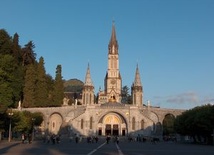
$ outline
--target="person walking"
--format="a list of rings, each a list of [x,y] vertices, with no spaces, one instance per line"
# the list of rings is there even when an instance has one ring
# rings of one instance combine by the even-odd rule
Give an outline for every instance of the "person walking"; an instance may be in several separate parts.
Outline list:
[[[47,142],[49,145],[50,141],[50,135],[48,133],[46,140],[47,138]]]
[[[28,141],[30,145],[32,142],[32,135],[30,134],[28,134]]]
[[[116,136],[116,143],[119,144],[119,136]]]
[[[24,144],[25,138],[25,134],[23,133],[21,137],[22,141],[22,144]]]
[[[109,134],[106,138],[107,145],[108,143],[109,145],[110,138]]]

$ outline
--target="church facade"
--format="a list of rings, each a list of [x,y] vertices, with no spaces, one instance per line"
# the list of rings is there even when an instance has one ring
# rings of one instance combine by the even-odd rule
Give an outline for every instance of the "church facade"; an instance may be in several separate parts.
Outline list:
[[[119,65],[119,47],[116,36],[115,24],[112,24],[112,31],[108,48],[108,65],[104,83],[104,90],[100,90],[98,94],[98,99],[96,104],[94,97],[94,86],[91,77],[89,64],[87,69],[82,95],[82,105],[78,105],[76,103],[70,106],[66,104],[61,107],[43,108],[33,108],[21,109],[33,112],[38,111],[44,113],[44,122],[42,128],[43,131],[56,134],[63,131],[72,134],[78,134],[86,136],[93,135],[101,135],[99,136],[113,135],[126,136],[130,134],[139,134],[147,136],[156,135],[162,135],[163,130],[162,127],[163,121],[167,115],[175,117],[183,112],[183,110],[169,109],[164,109],[156,107],[152,107],[149,103],[146,106],[143,102],[143,87],[141,82],[140,73],[137,65],[135,75],[133,75],[134,80],[131,88],[132,104],[127,104],[121,103],[122,78],[120,74]]]

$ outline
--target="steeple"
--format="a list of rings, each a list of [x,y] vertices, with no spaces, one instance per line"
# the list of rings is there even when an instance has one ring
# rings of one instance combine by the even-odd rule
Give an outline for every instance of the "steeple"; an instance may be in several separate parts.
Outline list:
[[[135,79],[133,85],[136,86],[141,86],[142,87],[140,76],[138,65],[139,64],[137,64],[135,76]]]
[[[111,36],[108,47],[109,49],[109,54],[118,54],[118,43],[116,37],[116,32],[114,23],[113,21],[112,27],[112,31]]]
[[[135,76],[135,80],[134,81],[131,89],[132,91],[132,99],[133,103],[131,104],[138,106],[142,106],[143,104],[143,89],[140,77],[139,68],[138,70],[138,66],[137,64]]]
[[[117,102],[121,102],[121,97],[122,79],[120,74],[119,65],[118,43],[116,38],[116,34],[114,22],[113,21],[112,27],[112,31],[110,40],[108,46],[108,66],[106,75],[104,81],[104,93],[106,97],[106,102],[107,102],[113,99]]]
[[[91,79],[90,70],[89,64],[88,62],[87,73],[86,71],[85,81],[84,85],[87,86],[93,86],[93,83]]]
[[[86,74],[85,81],[83,88],[82,95],[82,101],[83,105],[94,104],[94,88],[91,78],[89,64],[88,65]]]

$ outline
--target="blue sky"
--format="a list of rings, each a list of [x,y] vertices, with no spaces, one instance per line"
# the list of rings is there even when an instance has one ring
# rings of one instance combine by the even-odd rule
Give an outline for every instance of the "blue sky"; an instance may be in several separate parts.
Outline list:
[[[0,28],[6,29],[11,36],[16,32],[20,35],[20,43],[23,47],[30,40],[34,41],[37,58],[44,56],[46,72],[55,77],[55,71],[58,64],[62,64],[62,75],[65,80],[76,78],[84,81],[88,62],[90,64],[91,76],[97,93],[100,86],[103,90],[104,84],[104,79],[107,69],[107,61],[108,45],[110,38],[112,25],[112,21],[115,21],[117,39],[119,44],[120,71],[122,76],[122,86],[126,85],[130,88],[134,78],[135,70],[138,62],[144,91],[144,104],[149,100],[153,106],[159,106],[163,108],[169,108],[188,109],[197,106],[209,103],[214,103],[214,14],[214,0],[136,0],[132,1],[128,0],[62,0],[39,0],[35,1],[31,0],[21,0],[17,1],[9,0],[1,0],[0,19]]]

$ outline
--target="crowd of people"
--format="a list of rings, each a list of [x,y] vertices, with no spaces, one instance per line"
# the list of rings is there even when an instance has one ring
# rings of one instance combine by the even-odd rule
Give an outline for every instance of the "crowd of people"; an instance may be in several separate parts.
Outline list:
[[[28,133],[29,134],[22,133],[21,137],[22,143],[22,144],[26,143],[30,143],[28,144],[32,143],[32,134]]]
[[[87,143],[97,143],[98,141],[98,137],[96,136],[88,136],[87,139]]]
[[[70,143],[71,142],[74,141],[75,143],[79,143],[83,141],[83,140],[88,143],[98,143],[99,139],[100,138],[104,140],[105,138],[106,144],[110,144],[108,143],[113,142],[119,144],[120,139],[121,137],[120,137],[117,135],[114,136],[108,135],[105,137],[99,137],[95,135],[93,136],[84,137],[84,136],[77,134],[72,135],[74,136],[63,137],[64,140],[68,139]],[[123,141],[126,140],[129,142],[150,142],[155,144],[161,140],[157,137],[148,136],[136,135],[138,136],[130,135],[126,136],[128,137],[122,137],[122,142]],[[44,143],[50,144],[48,143],[55,144],[59,144],[62,138],[60,134],[46,134],[43,139]],[[21,134],[23,135],[21,137],[23,145],[25,143],[32,143],[32,138],[33,138],[32,134]],[[164,136],[163,141],[168,141],[166,139]],[[175,140],[173,139],[173,141],[177,141]]]
[[[50,135],[49,134],[44,138],[44,142],[50,144],[48,143],[52,142],[52,144],[59,144],[60,142],[61,136],[59,133],[58,135],[54,134]]]

